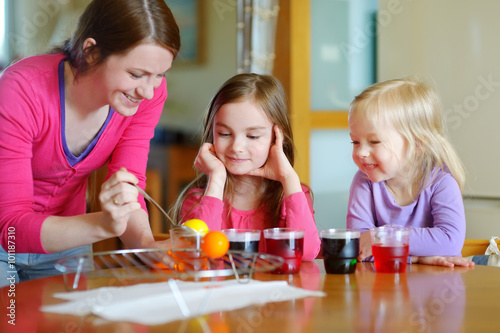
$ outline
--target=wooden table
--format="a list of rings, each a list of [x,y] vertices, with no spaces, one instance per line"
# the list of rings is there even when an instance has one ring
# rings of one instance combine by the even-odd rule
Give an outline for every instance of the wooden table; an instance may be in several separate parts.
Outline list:
[[[0,321],[0,332],[201,332],[417,332],[497,332],[500,320],[500,268],[481,266],[473,268],[447,268],[409,264],[407,274],[376,274],[371,264],[363,263],[358,265],[356,273],[349,275],[325,274],[322,260],[303,263],[300,274],[285,276],[266,274],[256,274],[255,279],[266,281],[284,279],[294,286],[326,292],[326,297],[315,297],[249,307],[232,311],[215,313],[158,326],[147,327],[139,324],[120,322],[105,322],[94,316],[81,317],[40,312],[39,306],[63,302],[52,297],[53,293],[66,290],[61,276],[29,281],[15,285],[15,296],[9,296],[10,287],[0,288],[0,297],[3,313],[11,301],[15,301],[15,326],[8,324],[9,317],[3,314]],[[97,282],[87,281],[91,287],[108,284],[118,285],[117,280],[102,281]]]

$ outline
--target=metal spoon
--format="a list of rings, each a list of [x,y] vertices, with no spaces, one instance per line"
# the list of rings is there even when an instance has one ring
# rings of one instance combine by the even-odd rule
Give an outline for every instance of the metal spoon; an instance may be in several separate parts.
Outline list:
[[[144,196],[144,198],[157,207],[161,212],[168,220],[171,224],[173,226],[177,226],[177,225],[173,220],[164,210],[154,199],[141,188],[136,184],[131,184],[133,185],[137,188],[140,194]]]

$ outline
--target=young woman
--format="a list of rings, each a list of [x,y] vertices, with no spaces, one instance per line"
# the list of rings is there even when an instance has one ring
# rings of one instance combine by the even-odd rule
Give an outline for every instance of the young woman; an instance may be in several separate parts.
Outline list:
[[[154,242],[149,225],[145,203],[133,184],[145,188],[145,174],[150,139],[161,114],[167,94],[165,74],[170,68],[180,48],[179,30],[171,12],[163,0],[93,0],[80,17],[75,34],[51,54],[29,57],[7,67],[0,79],[0,241],[3,249],[0,253],[0,285],[7,284],[5,274],[15,272],[16,281],[58,274],[53,264],[58,258],[90,251],[92,243],[119,235],[127,247],[134,248],[159,246]],[[109,172],[107,181],[103,185],[99,196],[102,212],[86,214],[86,185],[89,174],[107,164]],[[9,266],[11,253],[15,254],[14,266]]]

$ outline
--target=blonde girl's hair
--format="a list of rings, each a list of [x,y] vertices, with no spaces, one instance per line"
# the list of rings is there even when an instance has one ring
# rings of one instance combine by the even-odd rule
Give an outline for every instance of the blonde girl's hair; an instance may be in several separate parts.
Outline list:
[[[465,181],[465,169],[457,153],[449,140],[438,94],[431,86],[414,78],[401,78],[378,83],[371,86],[354,98],[349,111],[349,123],[354,115],[370,119],[376,128],[381,129],[379,134],[383,137],[383,126],[391,126],[402,135],[408,144],[408,148],[405,165],[409,173],[409,178],[412,185],[410,189],[410,194],[414,199],[427,187],[437,180],[437,174],[439,170],[448,170],[455,179],[462,192]],[[414,189],[418,189],[416,193],[412,193]]]
[[[282,85],[275,77],[268,75],[262,75],[250,73],[245,73],[234,76],[226,81],[215,95],[207,108],[204,119],[201,143],[214,143],[213,129],[215,116],[220,108],[225,104],[246,101],[250,101],[258,105],[265,113],[271,122],[279,127],[283,133],[283,151],[293,167],[295,148],[293,142],[293,137],[288,115],[287,103]],[[284,194],[283,188],[280,182],[265,179],[266,189],[259,202],[259,207],[269,211],[270,218],[265,220],[268,227],[276,226],[280,217],[280,210]],[[204,173],[200,173],[182,192],[172,208],[172,214],[178,223],[182,221],[181,210],[182,204],[188,196],[202,196],[208,182],[208,178]],[[232,174],[228,174],[224,192],[224,204],[230,209],[234,191],[234,183]],[[199,192],[191,191],[195,188],[203,189]]]

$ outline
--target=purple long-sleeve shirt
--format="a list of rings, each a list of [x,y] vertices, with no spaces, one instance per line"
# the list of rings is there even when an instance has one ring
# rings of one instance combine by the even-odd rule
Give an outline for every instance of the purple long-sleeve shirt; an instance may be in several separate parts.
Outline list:
[[[465,237],[466,225],[464,207],[460,189],[457,182],[450,173],[440,171],[435,182],[424,190],[411,204],[404,206],[399,206],[395,201],[384,182],[372,182],[359,170],[355,175],[351,184],[347,218],[347,227],[366,231],[372,228],[391,224],[411,227],[410,243],[409,247],[410,255],[419,256],[430,256],[434,255],[449,256],[460,256]]]

